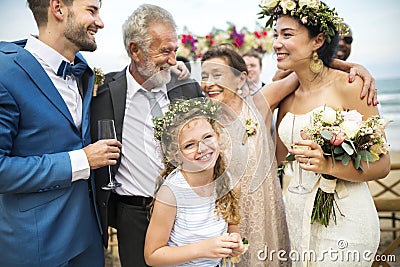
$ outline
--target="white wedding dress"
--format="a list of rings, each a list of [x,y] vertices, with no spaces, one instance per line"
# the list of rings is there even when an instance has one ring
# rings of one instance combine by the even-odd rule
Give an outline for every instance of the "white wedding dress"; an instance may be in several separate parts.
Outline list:
[[[291,247],[290,257],[293,261],[293,266],[371,266],[373,259],[378,247],[380,235],[379,220],[367,183],[363,182],[339,182],[336,188],[335,199],[338,207],[343,215],[335,208],[337,219],[336,223],[331,219],[327,227],[316,222],[310,224],[311,215],[314,199],[320,180],[315,173],[302,170],[303,186],[309,189],[313,189],[313,193],[303,194],[296,194],[286,190],[284,197],[287,222]],[[279,137],[287,148],[300,139],[300,130],[306,125],[310,123],[312,111],[305,114],[296,115],[288,112],[283,118],[278,129]],[[290,181],[289,187],[298,185],[298,165],[294,161],[291,165],[294,175]]]

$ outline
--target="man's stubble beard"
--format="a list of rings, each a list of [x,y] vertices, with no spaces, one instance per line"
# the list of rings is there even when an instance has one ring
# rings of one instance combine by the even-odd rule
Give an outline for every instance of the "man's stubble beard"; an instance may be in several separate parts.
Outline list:
[[[94,41],[89,38],[87,28],[79,24],[75,23],[74,18],[75,17],[73,12],[69,11],[67,19],[67,27],[64,33],[65,36],[68,40],[79,48],[79,51],[87,51],[92,52],[96,50],[97,49],[97,45],[95,41]]]

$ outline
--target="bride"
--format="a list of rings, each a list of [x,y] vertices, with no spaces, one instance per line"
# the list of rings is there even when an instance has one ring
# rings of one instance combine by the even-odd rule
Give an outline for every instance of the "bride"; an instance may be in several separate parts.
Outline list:
[[[373,262],[362,255],[369,252],[371,257],[375,256],[379,243],[379,219],[370,193],[366,181],[383,178],[387,175],[390,169],[389,154],[382,155],[378,161],[370,164],[365,173],[356,170],[351,163],[345,166],[338,162],[333,165],[331,157],[324,157],[321,147],[310,140],[302,140],[300,129],[310,123],[312,111],[321,106],[344,109],[356,110],[362,114],[364,119],[379,114],[376,106],[368,105],[366,101],[358,98],[363,82],[358,76],[354,83],[348,83],[348,74],[328,67],[336,52],[339,38],[338,31],[343,26],[335,11],[318,1],[311,1],[277,0],[275,1],[266,1],[262,11],[265,16],[271,16],[271,22],[276,20],[274,48],[277,55],[278,68],[295,71],[299,80],[299,87],[281,102],[277,122],[279,137],[277,152],[277,162],[283,161],[288,151],[295,156],[298,164],[294,164],[294,174],[302,172],[304,186],[309,189],[316,188],[321,179],[316,174],[327,174],[337,177],[343,182],[347,195],[340,198],[335,194],[336,205],[344,216],[338,215],[336,223],[332,221],[327,227],[315,222],[310,225],[310,209],[312,210],[314,194],[297,194],[285,191],[285,207],[291,247],[291,252],[297,252],[300,256],[292,261],[294,266],[366,266],[370,266]],[[289,148],[295,143],[308,146],[310,150]],[[316,253],[314,258],[301,257],[307,251]],[[291,180],[289,187],[298,184],[298,175]],[[356,251],[360,257],[354,259],[347,257]],[[335,253],[333,258],[329,252]],[[302,169],[295,169],[298,165]]]

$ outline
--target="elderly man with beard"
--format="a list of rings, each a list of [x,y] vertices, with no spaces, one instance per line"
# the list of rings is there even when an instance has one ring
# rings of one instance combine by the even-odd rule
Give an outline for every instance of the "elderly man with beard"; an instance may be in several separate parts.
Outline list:
[[[193,86],[193,90],[183,90],[182,87],[166,86],[170,79],[171,67],[176,65],[176,51],[178,47],[178,40],[175,23],[171,14],[167,11],[157,6],[145,4],[137,8],[123,25],[123,37],[126,50],[131,60],[129,65],[121,71],[107,74],[104,84],[97,90],[97,96],[93,98],[91,109],[92,123],[92,138],[96,140],[97,120],[102,119],[113,119],[115,122],[117,138],[122,144],[121,158],[116,166],[112,166],[112,176],[123,185],[112,191],[101,189],[101,185],[108,182],[108,171],[106,167],[95,171],[99,209],[104,233],[103,240],[105,247],[108,240],[107,227],[112,226],[117,229],[118,249],[122,266],[133,266],[137,267],[146,266],[144,259],[144,246],[145,236],[148,225],[148,205],[152,200],[155,187],[155,182],[163,167],[160,152],[153,138],[153,128],[152,117],[168,109],[167,105],[174,99],[200,97],[202,93],[198,86]],[[152,94],[154,98],[149,97],[148,94]]]
[[[94,74],[79,51],[94,51],[97,47],[94,36],[104,25],[99,15],[101,0],[27,0],[39,30],[39,36],[29,36],[27,40],[0,43],[0,237],[0,266],[38,266],[104,266],[104,261],[99,222],[95,210],[94,181],[90,176],[90,170],[117,163],[121,143],[116,140],[102,140],[90,145],[89,109],[94,81]]]

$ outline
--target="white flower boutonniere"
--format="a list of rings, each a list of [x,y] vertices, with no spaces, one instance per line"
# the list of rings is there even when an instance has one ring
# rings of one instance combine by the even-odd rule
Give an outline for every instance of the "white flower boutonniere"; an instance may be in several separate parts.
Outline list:
[[[254,122],[252,119],[248,119],[246,120],[245,129],[245,133],[243,137],[242,144],[243,146],[247,141],[248,137],[249,137],[256,134],[256,130],[257,130],[258,123]]]
[[[95,75],[94,80],[93,96],[97,96],[97,91],[98,87],[104,83],[105,77],[104,72],[99,68],[94,67],[93,70]]]

